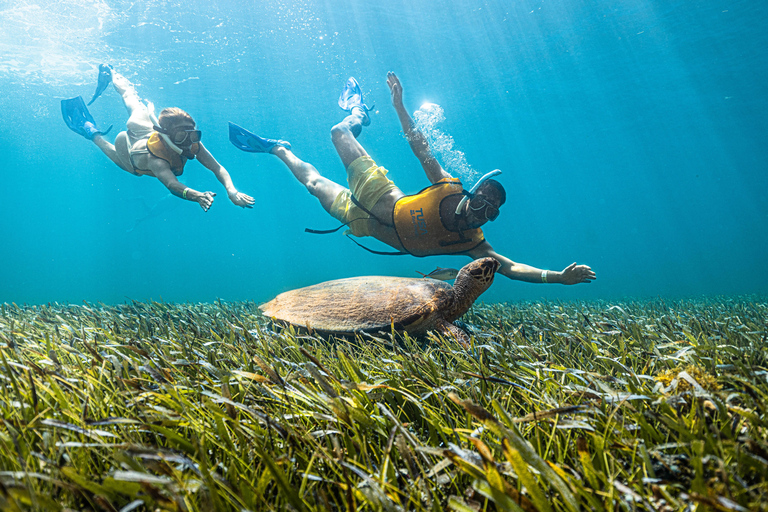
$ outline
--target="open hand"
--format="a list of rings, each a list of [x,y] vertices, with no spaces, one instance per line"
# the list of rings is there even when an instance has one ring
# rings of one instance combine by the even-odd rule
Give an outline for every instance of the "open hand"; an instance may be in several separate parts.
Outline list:
[[[216,194],[212,192],[208,191],[207,192],[201,193],[199,198],[197,200],[203,210],[207,212],[212,205]]]
[[[252,208],[255,202],[254,198],[248,195],[238,192],[236,192],[229,195],[230,200],[236,205],[245,208]]]
[[[394,72],[387,72],[387,84],[390,90],[392,98],[392,102],[395,107],[402,106],[403,102],[402,98],[403,92],[403,88],[399,79]]]
[[[584,282],[588,283],[596,278],[596,274],[589,266],[583,265],[578,265],[574,262],[563,270],[561,273],[562,284],[570,285]]]

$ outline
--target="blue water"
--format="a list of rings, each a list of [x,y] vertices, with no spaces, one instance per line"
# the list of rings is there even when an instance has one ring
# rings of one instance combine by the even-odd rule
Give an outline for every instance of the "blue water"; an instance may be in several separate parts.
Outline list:
[[[337,225],[274,156],[240,153],[227,140],[226,121],[233,121],[263,135],[290,140],[298,156],[315,164],[324,175],[344,184],[346,175],[330,141],[330,127],[345,115],[335,103],[346,77],[356,76],[376,113],[359,140],[404,192],[413,194],[429,183],[403,137],[386,86],[386,71],[397,71],[405,87],[405,103],[411,113],[426,101],[441,105],[446,119],[438,125],[477,174],[499,167],[509,196],[498,220],[484,229],[494,249],[516,261],[558,271],[574,261],[592,266],[598,277],[594,283],[571,286],[529,284],[498,277],[485,301],[550,300],[755,293],[768,292],[768,3],[741,1],[477,1],[469,0],[165,1],[161,2],[84,0],[0,1],[0,291],[0,302],[122,302],[129,299],[192,302],[222,300],[267,300],[280,291],[329,279],[368,274],[415,276],[439,266],[457,268],[469,261],[462,257],[387,257],[368,254],[340,235],[305,235],[304,228],[331,228]],[[196,162],[189,163],[181,181],[196,189],[218,192],[213,208],[205,214],[196,204],[172,198],[155,178],[136,178],[117,168],[92,144],[67,129],[59,112],[60,99],[79,95],[91,99],[100,62],[110,62],[137,85],[138,92],[158,107],[179,106],[190,112],[202,130],[204,144],[229,171],[237,188],[258,198],[253,211],[234,207],[213,175]],[[123,128],[128,115],[111,87],[90,109],[100,126],[116,125],[111,137]],[[369,238],[369,246],[386,249]]]

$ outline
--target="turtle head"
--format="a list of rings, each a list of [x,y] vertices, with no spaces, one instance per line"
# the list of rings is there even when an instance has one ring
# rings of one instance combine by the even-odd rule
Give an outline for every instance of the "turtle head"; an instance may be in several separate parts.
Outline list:
[[[455,280],[453,288],[454,292],[454,302],[449,321],[459,317],[466,312],[480,295],[489,288],[500,265],[496,259],[491,257],[484,258],[475,260],[463,267],[459,272]]]

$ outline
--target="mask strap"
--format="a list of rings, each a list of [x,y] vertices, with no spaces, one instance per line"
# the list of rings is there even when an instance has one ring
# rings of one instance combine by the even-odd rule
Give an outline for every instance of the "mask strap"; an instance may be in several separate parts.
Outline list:
[[[168,135],[164,132],[160,126],[159,121],[154,112],[154,106],[152,102],[147,101],[147,107],[150,119],[153,122],[155,131],[156,131],[168,146],[171,150],[180,155],[182,154],[183,150],[173,143]]]
[[[484,175],[475,183],[464,197],[459,202],[455,211],[455,215],[459,215],[465,203],[470,200],[470,199],[482,183],[483,183],[494,176],[501,174],[501,170],[497,169],[489,172]]]

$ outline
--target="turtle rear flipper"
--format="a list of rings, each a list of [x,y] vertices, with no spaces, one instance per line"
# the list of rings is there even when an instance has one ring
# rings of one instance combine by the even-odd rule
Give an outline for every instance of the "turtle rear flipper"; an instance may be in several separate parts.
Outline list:
[[[454,338],[465,348],[469,348],[470,339],[467,333],[455,325],[443,319],[438,319],[435,325],[435,329],[444,336]]]

